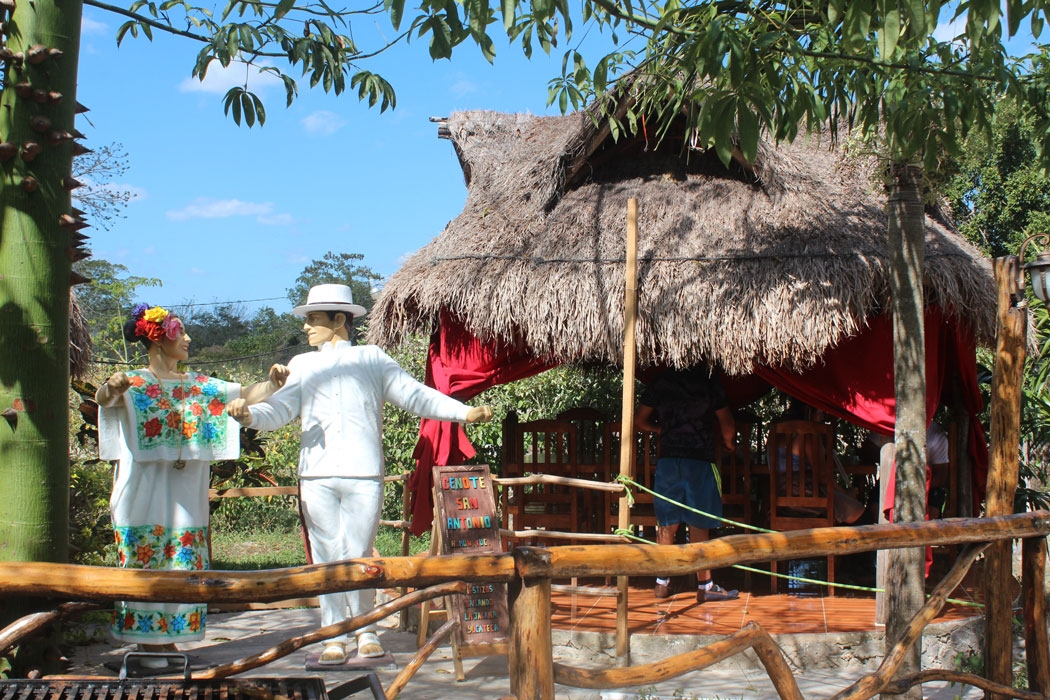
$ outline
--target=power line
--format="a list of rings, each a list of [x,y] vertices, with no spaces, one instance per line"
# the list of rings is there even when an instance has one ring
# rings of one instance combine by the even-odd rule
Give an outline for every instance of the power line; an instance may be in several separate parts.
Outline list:
[[[173,308],[181,308],[203,306],[213,306],[232,305],[263,301],[282,300],[288,300],[286,295],[281,297],[276,297],[227,301],[182,303],[172,304],[168,305]]]
[[[308,347],[308,343],[300,343],[293,345],[283,346],[267,352],[208,361],[190,362],[184,363],[195,367],[215,365],[244,360],[266,357],[298,349],[299,348]],[[98,365],[119,366],[134,366],[141,365],[148,362],[148,356],[138,356],[132,361],[124,361],[93,359],[90,363]]]

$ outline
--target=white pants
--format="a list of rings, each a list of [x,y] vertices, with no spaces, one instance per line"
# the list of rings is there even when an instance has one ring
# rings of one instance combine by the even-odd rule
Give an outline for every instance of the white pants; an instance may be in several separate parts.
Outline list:
[[[383,498],[383,479],[328,477],[302,479],[300,483],[301,501],[313,562],[319,564],[371,556],[380,518]],[[340,623],[349,617],[369,612],[374,606],[374,589],[341,592],[319,596],[323,626]],[[374,631],[376,626],[372,623],[354,632]],[[349,635],[333,638],[333,641],[345,641]]]

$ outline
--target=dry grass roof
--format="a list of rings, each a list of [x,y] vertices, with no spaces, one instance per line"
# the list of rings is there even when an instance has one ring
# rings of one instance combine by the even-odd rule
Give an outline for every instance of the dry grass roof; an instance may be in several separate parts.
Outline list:
[[[640,366],[715,362],[731,374],[746,373],[757,363],[803,367],[864,326],[866,318],[889,308],[886,198],[862,160],[847,158],[824,139],[763,148],[757,163],[724,167],[713,152],[692,151],[669,139],[658,149],[642,135],[614,142],[584,114],[550,117],[477,111],[453,114],[446,122],[469,187],[464,211],[389,279],[372,312],[368,340],[386,346],[399,344],[408,334],[431,332],[440,311],[449,310],[477,337],[523,346],[534,354],[572,363],[622,363],[626,210],[629,197],[639,200],[638,358]],[[941,305],[986,344],[994,337],[995,295],[990,262],[946,225],[926,216],[925,303]]]

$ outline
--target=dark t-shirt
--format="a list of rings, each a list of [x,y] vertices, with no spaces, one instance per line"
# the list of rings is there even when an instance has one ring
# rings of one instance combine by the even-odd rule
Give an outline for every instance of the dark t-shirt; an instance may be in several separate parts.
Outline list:
[[[713,430],[716,417],[714,412],[727,405],[726,395],[718,378],[709,376],[708,369],[702,366],[683,370],[666,370],[649,383],[639,399],[639,403],[654,409],[656,421],[662,429],[659,438],[659,457],[695,459],[713,461],[715,456],[715,436]]]

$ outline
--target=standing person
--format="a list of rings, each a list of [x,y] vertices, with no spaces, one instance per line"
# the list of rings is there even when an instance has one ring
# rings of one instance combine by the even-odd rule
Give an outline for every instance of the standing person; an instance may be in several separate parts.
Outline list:
[[[302,433],[299,468],[300,496],[308,550],[312,563],[324,563],[371,556],[383,500],[382,407],[387,401],[417,416],[438,420],[473,423],[490,421],[493,411],[487,406],[472,408],[416,381],[377,346],[354,346],[348,341],[353,319],[365,314],[365,309],[353,302],[350,286],[324,283],[310,288],[306,304],[293,309],[293,314],[303,318],[309,344],[320,351],[296,356],[289,363],[290,375],[286,385],[263,403],[247,408],[239,401],[230,407],[230,413],[245,425],[262,430],[274,430],[300,416]],[[367,612],[374,607],[374,589],[320,595],[322,625],[328,626]],[[360,657],[379,657],[385,654],[372,624],[356,631],[357,652]],[[346,662],[348,636],[328,640],[318,662],[324,665],[338,665]]]
[[[735,422],[722,385],[705,367],[700,366],[682,370],[666,370],[649,383],[639,400],[634,423],[638,429],[658,433],[658,458],[653,491],[677,502],[718,517],[722,515],[721,490],[715,464],[715,439],[721,440],[728,450],[735,449]],[[673,544],[680,524],[688,525],[691,544],[708,541],[710,529],[720,526],[721,522],[656,497],[654,504],[658,544]],[[739,591],[724,589],[713,582],[707,569],[697,572],[698,587],[696,597],[698,603],[736,599]],[[665,598],[671,595],[669,578],[657,578],[654,590],[655,598]],[[716,421],[718,426],[717,438],[713,429]]]
[[[110,506],[120,567],[156,570],[200,570],[209,568],[208,534],[209,524],[208,488],[210,462],[239,457],[239,427],[226,413],[228,403],[239,396],[251,404],[274,392],[286,380],[288,369],[278,364],[271,367],[268,381],[250,386],[242,393],[240,384],[215,379],[192,371],[179,371],[179,363],[187,361],[190,339],[179,318],[162,307],[139,304],[123,328],[125,340],[143,342],[150,358],[146,369],[113,373],[95,393],[100,409],[99,458],[117,461]],[[137,643],[143,652],[176,652],[175,641],[199,641],[204,637],[206,604],[117,602],[113,633],[120,641]],[[166,659],[145,658],[141,663],[148,668],[165,668]]]

